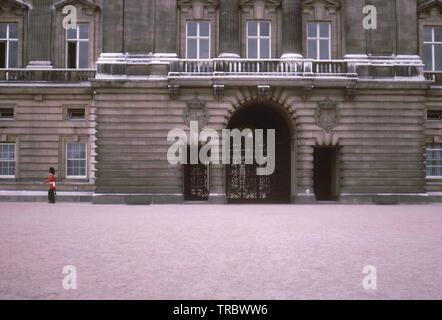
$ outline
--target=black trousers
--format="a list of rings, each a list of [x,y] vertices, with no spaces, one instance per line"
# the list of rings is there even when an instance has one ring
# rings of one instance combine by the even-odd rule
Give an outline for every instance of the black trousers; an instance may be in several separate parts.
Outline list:
[[[55,203],[55,199],[56,191],[55,189],[49,189],[48,194],[48,201],[51,203]]]

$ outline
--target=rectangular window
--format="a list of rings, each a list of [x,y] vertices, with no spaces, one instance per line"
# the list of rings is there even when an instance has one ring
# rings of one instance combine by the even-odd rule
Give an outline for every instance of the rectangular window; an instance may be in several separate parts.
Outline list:
[[[423,50],[425,67],[424,70],[427,71],[442,71],[442,27],[424,27],[424,44]]]
[[[427,176],[430,177],[442,177],[442,144],[438,143],[433,143],[435,144],[431,144],[427,145],[426,154],[426,166]]]
[[[85,118],[85,109],[83,108],[77,108],[75,109],[68,109],[67,112],[67,119],[70,120],[84,120]]]
[[[428,110],[427,113],[427,120],[430,121],[441,121],[442,119],[442,110]]]
[[[247,58],[252,59],[271,59],[271,26],[270,22],[264,21],[248,21],[247,24]]]
[[[77,24],[77,29],[68,29],[66,32],[66,64],[67,68],[72,69],[85,69],[89,68],[89,24]]]
[[[307,25],[307,58],[311,59],[320,60],[327,60],[331,59],[331,30],[330,23],[324,22],[308,22]]]
[[[69,142],[66,146],[66,176],[69,178],[86,178],[87,162],[87,143],[83,142]]]
[[[187,21],[186,42],[186,55],[187,59],[210,59],[210,22],[206,21]]]
[[[18,23],[0,23],[0,68],[18,68]]]
[[[0,119],[13,119],[14,115],[14,109],[12,108],[0,108]]]
[[[1,143],[0,146],[0,177],[5,178],[14,178],[15,176],[15,144],[13,143]]]

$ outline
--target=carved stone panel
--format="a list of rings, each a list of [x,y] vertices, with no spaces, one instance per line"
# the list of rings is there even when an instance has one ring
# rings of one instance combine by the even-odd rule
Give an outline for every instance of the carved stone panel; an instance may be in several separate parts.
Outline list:
[[[316,111],[315,116],[316,124],[327,132],[329,132],[334,128],[339,125],[340,119],[340,115],[339,111],[337,107],[337,102],[327,97],[323,101],[319,102]]]

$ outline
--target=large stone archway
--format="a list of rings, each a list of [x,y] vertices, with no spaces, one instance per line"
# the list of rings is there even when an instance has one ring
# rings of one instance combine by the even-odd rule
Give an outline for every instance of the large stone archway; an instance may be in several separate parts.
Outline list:
[[[249,129],[253,132],[257,129],[275,129],[275,169],[272,175],[266,176],[258,176],[256,173],[257,164],[244,164],[244,157],[241,164],[233,164],[225,165],[225,172],[226,194],[228,203],[290,203],[295,191],[294,172],[294,130],[293,121],[289,113],[282,107],[274,103],[267,101],[254,101],[243,105],[234,112],[227,125],[228,130],[237,129],[241,130]],[[242,151],[244,156],[244,139],[242,141]]]

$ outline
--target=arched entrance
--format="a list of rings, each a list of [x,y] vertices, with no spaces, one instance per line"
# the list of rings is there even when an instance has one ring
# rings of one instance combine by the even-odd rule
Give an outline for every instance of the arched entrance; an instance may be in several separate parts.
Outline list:
[[[242,149],[241,164],[232,164],[226,165],[226,191],[228,203],[290,203],[291,187],[291,141],[292,131],[287,119],[289,117],[283,113],[286,112],[277,107],[267,103],[252,103],[241,108],[233,115],[228,124],[228,129],[251,129],[255,137],[254,131],[255,129],[275,129],[275,169],[272,175],[262,176],[257,175],[256,170],[258,166],[254,160],[254,164],[245,164],[245,138],[242,139]],[[265,131],[264,142],[268,141],[267,140],[266,130]],[[264,150],[267,149],[265,144]]]

